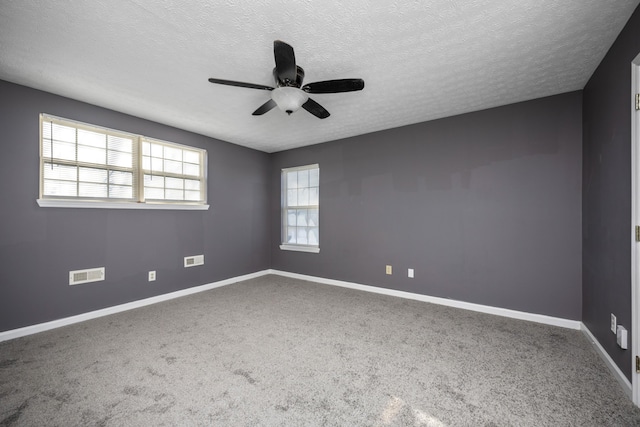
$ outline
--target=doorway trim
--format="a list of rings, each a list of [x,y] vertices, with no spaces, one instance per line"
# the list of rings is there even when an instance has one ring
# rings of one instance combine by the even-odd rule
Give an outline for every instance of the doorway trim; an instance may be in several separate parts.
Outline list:
[[[640,249],[636,240],[636,226],[640,225],[640,111],[636,110],[636,94],[640,93],[640,53],[631,63],[632,84],[631,89],[631,122],[632,126],[631,135],[631,210],[631,237],[631,278],[632,320],[632,364],[631,368],[632,384],[632,400],[636,406],[640,406],[640,379],[636,369],[636,358],[640,353]]]

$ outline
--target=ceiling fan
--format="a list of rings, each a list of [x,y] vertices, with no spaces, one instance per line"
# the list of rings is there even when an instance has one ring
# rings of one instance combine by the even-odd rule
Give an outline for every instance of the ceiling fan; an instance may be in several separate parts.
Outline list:
[[[212,83],[271,91],[271,98],[251,114],[256,115],[261,115],[276,107],[290,115],[301,107],[322,120],[331,114],[323,107],[308,96],[308,94],[321,94],[357,91],[364,89],[364,81],[360,79],[345,79],[329,80],[310,83],[303,86],[304,70],[296,64],[293,47],[281,40],[275,40],[274,45],[275,66],[273,73],[276,87],[250,83],[212,78],[207,79]]]

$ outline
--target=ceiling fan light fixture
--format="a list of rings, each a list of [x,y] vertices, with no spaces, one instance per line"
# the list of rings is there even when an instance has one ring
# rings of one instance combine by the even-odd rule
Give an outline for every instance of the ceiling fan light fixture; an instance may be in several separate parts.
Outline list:
[[[261,116],[276,107],[290,115],[301,107],[319,119],[325,119],[331,115],[324,107],[312,99],[308,94],[320,94],[337,93],[358,91],[364,89],[364,81],[358,78],[338,79],[315,82],[302,86],[304,71],[300,66],[296,65],[293,47],[282,41],[274,40],[274,57],[276,65],[273,71],[273,76],[275,83],[275,87],[258,84],[213,78],[209,78],[209,82],[218,84],[270,91],[271,99],[268,100],[252,113],[253,116]]]
[[[284,111],[290,114],[298,110],[309,98],[307,93],[295,87],[278,87],[271,91],[271,97],[275,102],[280,110]]]

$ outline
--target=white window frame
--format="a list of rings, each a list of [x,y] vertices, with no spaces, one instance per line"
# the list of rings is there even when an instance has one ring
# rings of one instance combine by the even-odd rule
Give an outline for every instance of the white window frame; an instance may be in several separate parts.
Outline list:
[[[207,203],[207,151],[199,148],[170,142],[153,139],[138,135],[58,117],[43,112],[40,116],[40,128],[39,145],[40,151],[39,174],[39,197],[36,203],[41,207],[80,208],[135,209],[186,210],[206,210],[210,207]],[[88,197],[58,196],[44,195],[44,171],[45,163],[50,163],[51,159],[43,155],[44,147],[44,122],[49,122],[91,131],[124,137],[133,141],[133,163],[132,167],[133,179],[133,199],[123,199]],[[167,200],[145,200],[145,192],[142,142],[149,142],[197,152],[200,156],[200,175],[196,180],[200,181],[201,201]],[[168,175],[158,171],[158,176]],[[194,178],[191,176],[183,175],[184,178]],[[70,166],[74,161],[69,161]],[[75,161],[80,167],[80,162]]]
[[[287,173],[305,170],[318,169],[318,175],[319,173],[319,164],[308,165],[288,168],[283,168],[281,172],[281,242],[280,249],[285,250],[316,253],[320,252],[319,243],[319,231],[320,227],[318,222],[318,244],[293,244],[287,242],[287,236],[288,220],[287,209],[293,208],[316,209],[319,217],[319,194],[318,197],[318,204],[314,205],[309,205],[311,204],[290,206],[287,197],[288,190],[287,181]]]

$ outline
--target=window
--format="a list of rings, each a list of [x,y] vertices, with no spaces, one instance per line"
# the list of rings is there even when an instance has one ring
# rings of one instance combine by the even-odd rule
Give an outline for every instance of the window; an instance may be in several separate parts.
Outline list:
[[[190,149],[185,147],[181,147],[171,143],[147,139],[142,139],[142,161],[144,176],[144,199],[149,200],[203,202],[205,196],[202,191],[204,186],[201,177],[202,168],[203,164],[201,150]]]
[[[41,114],[40,119],[40,197],[38,201],[39,206],[79,207],[189,209],[207,209],[206,190],[206,150],[155,140],[141,136],[99,127]]]
[[[294,250],[310,252],[319,252],[319,168],[318,164],[282,169],[282,244],[280,248],[286,250]]]

